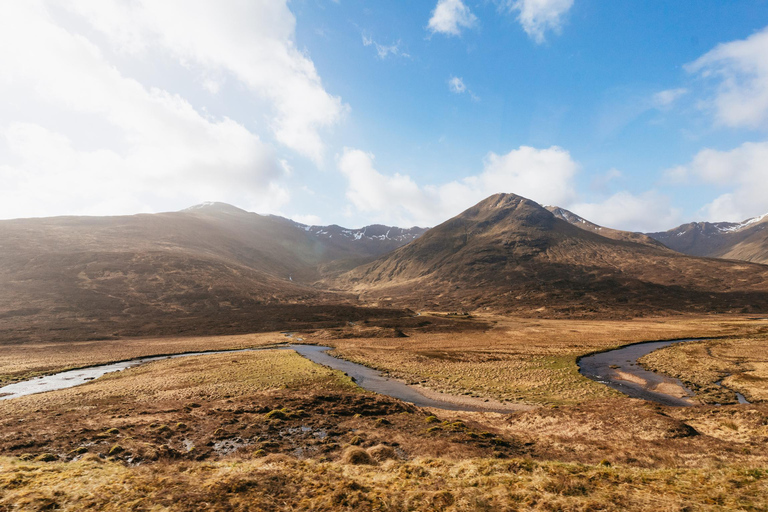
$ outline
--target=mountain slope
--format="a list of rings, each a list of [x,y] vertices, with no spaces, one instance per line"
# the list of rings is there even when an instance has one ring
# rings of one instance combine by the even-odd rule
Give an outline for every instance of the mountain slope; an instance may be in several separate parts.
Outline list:
[[[279,313],[274,307],[292,305],[293,310],[307,306],[353,304],[348,298],[320,290],[310,285],[320,277],[324,267],[333,264],[338,271],[369,260],[404,243],[408,236],[419,236],[419,228],[398,234],[404,238],[333,238],[313,232],[311,228],[280,217],[255,215],[226,204],[210,203],[179,212],[115,217],[65,217],[0,221],[0,340],[63,339],[121,334],[164,333],[257,330],[267,322],[266,312],[277,321],[283,314],[295,319],[307,317],[284,308]]]
[[[609,228],[595,224],[563,208],[555,206],[546,206],[544,207],[556,217],[580,228],[600,235],[609,238],[616,240],[634,242],[659,248],[664,248],[664,245],[646,234],[625,231]]]
[[[719,258],[740,260],[768,264],[768,214],[738,223],[723,222],[719,223],[699,222],[685,224],[665,232],[647,233],[651,237],[679,252],[692,255]]]
[[[442,309],[487,307],[522,312],[540,311],[549,314],[568,314],[615,313],[625,315],[685,311],[768,311],[768,267],[689,257],[652,245],[605,237],[592,231],[579,228],[557,217],[533,201],[511,194],[500,194],[491,197],[426,233],[419,239],[391,253],[341,276],[335,284],[340,288],[383,303]]]

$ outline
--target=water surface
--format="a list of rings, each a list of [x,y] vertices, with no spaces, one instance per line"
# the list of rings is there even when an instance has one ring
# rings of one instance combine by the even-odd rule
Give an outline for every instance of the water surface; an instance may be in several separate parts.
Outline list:
[[[314,362],[343,372],[354,379],[355,383],[364,389],[392,397],[422,407],[430,407],[458,411],[512,412],[512,410],[464,404],[452,403],[451,398],[459,399],[451,395],[444,395],[447,400],[438,400],[424,396],[417,389],[402,382],[385,377],[378,371],[362,365],[331,356],[327,352],[332,347],[298,344],[291,344],[270,347],[204,352],[193,352],[170,355],[146,357],[67,371],[12,384],[0,388],[0,401],[32,394],[68,388],[83,384],[109,373],[119,371],[155,361],[177,358],[263,350],[294,350],[304,357]]]

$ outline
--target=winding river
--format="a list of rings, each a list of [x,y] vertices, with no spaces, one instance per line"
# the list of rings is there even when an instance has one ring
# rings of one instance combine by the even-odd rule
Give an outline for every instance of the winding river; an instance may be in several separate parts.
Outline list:
[[[418,406],[460,411],[509,413],[521,410],[520,406],[491,405],[448,394],[428,392],[430,396],[424,395],[427,391],[384,376],[377,370],[332,356],[327,352],[331,347],[301,344],[290,344],[267,347],[204,352],[193,352],[140,358],[61,372],[16,383],[0,388],[0,400],[10,399],[32,394],[68,388],[83,384],[103,375],[159,360],[208,355],[276,349],[294,351],[314,362],[343,372],[353,379],[357,385],[367,390],[393,397]],[[637,360],[650,352],[677,343],[700,340],[681,340],[646,342],[629,345],[620,348],[583,357],[578,360],[579,371],[582,375],[620,391],[629,396],[672,406],[690,406],[694,393],[683,385],[680,380],[646,370],[640,366]],[[742,395],[737,393],[738,403],[748,403]]]
[[[579,370],[582,375],[622,392],[628,396],[671,406],[691,406],[694,393],[678,379],[653,372],[645,369],[638,363],[638,359],[656,350],[678,343],[701,341],[703,339],[682,339],[677,340],[645,342],[637,343],[583,357],[578,360]],[[740,405],[749,403],[741,393],[735,392]]]
[[[646,370],[638,363],[638,359],[654,351],[676,343],[698,340],[689,339],[685,340],[660,341],[636,343],[612,350],[597,353],[578,359],[579,370],[582,375],[622,392],[630,397],[638,398],[672,406],[687,406],[692,405],[689,399],[693,397],[694,393],[683,385],[679,379],[659,374]]]
[[[293,350],[314,362],[343,372],[353,379],[357,385],[367,390],[390,396],[421,407],[429,407],[447,410],[481,412],[498,412],[505,413],[517,411],[519,407],[499,407],[462,403],[457,403],[462,397],[431,392],[432,397],[427,397],[415,387],[383,376],[380,372],[362,365],[331,356],[327,352],[332,347],[300,344],[291,344],[260,348],[230,350],[226,351],[193,352],[162,356],[147,357],[62,372],[12,384],[0,388],[0,401],[32,394],[68,388],[80,385],[109,373],[119,371],[155,361],[185,357],[265,350]]]

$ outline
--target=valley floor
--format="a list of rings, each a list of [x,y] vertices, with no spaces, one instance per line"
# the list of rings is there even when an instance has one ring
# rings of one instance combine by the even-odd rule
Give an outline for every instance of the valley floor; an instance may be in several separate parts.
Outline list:
[[[420,325],[381,328],[357,321],[342,328],[310,330],[293,335],[310,342],[333,346],[337,355],[372,366],[408,382],[478,400],[492,399],[531,407],[516,414],[456,412],[421,408],[362,390],[344,374],[317,365],[288,350],[270,350],[159,361],[106,376],[78,387],[0,402],[0,510],[581,510],[768,510],[768,410],[760,350],[768,339],[768,321],[741,317],[681,317],[611,321],[542,320],[501,317],[450,318],[422,313]],[[646,362],[678,375],[701,390],[726,371],[756,402],[749,405],[699,405],[683,408],[667,407],[632,399],[579,375],[575,360],[581,355],[637,341],[710,336],[717,339],[671,348],[672,356]],[[269,345],[287,340],[282,332],[255,335],[4,346],[0,360],[0,375],[7,382],[68,368],[153,354]],[[456,329],[443,328],[449,319]],[[701,367],[685,363],[699,359]]]

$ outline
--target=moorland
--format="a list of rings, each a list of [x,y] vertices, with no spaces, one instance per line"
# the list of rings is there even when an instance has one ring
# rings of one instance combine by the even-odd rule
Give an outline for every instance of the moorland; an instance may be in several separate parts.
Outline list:
[[[768,339],[768,267],[762,264],[683,255],[639,234],[581,228],[524,198],[501,194],[422,234],[366,239],[367,249],[344,249],[359,233],[336,243],[318,234],[328,229],[299,226],[218,205],[158,216],[97,219],[29,219],[0,222],[0,231],[13,249],[2,253],[0,385],[75,368],[151,355],[256,347],[265,350],[154,361],[66,389],[0,401],[0,510],[768,510],[768,408],[764,348]],[[678,378],[696,393],[690,407],[671,407],[632,398],[579,374],[578,360],[584,355],[642,341],[701,338],[650,353],[639,365]],[[332,355],[369,366],[429,394],[441,392],[474,411],[420,407],[363,389],[348,376],[277,347],[295,340],[332,347]],[[504,404],[510,413],[488,412],[483,404]],[[737,404],[737,390],[752,403]]]

